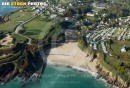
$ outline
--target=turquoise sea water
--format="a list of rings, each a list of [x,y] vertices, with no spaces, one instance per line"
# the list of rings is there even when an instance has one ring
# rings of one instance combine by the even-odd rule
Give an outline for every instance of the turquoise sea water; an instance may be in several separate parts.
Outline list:
[[[14,1],[12,0],[0,0],[0,15],[6,14],[10,14],[8,13],[13,12],[19,9],[18,7],[5,6],[2,6],[2,2],[10,1]]]
[[[3,86],[0,86],[0,88],[107,88],[105,83],[104,82],[100,80],[96,80],[95,77],[94,77],[90,74],[86,72],[81,72],[74,70],[70,68],[67,68],[63,66],[60,66],[48,65],[45,70],[41,80],[36,82],[29,81],[27,82],[23,82],[20,78],[16,78],[12,81]]]

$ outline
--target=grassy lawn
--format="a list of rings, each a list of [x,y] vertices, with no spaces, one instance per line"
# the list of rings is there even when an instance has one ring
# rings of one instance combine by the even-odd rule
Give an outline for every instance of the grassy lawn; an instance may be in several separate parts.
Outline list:
[[[113,34],[116,38],[119,30],[117,28]]]
[[[0,31],[3,32],[10,32],[14,31],[14,28],[20,23],[16,22],[13,22],[10,21],[0,24]]]
[[[12,37],[15,38],[17,43],[22,43],[27,39],[16,34],[13,34]]]
[[[102,60],[103,56],[100,56],[102,55],[102,51],[100,46],[99,48],[101,55],[100,54],[99,60],[100,64],[108,70],[115,74],[120,73],[120,76],[122,76],[123,78],[124,79],[124,76],[121,75],[121,72],[119,70],[118,72],[117,65],[118,65],[123,62],[124,66],[129,67],[130,67],[130,62],[129,64],[130,60],[130,41],[118,41],[114,40],[114,42],[111,46],[111,51],[110,52],[114,55],[112,57],[108,55],[105,56],[107,57],[103,59]],[[120,51],[125,44],[128,50],[126,51],[128,52],[122,53]]]
[[[24,25],[24,26],[26,30],[27,31],[23,34],[31,38],[37,39],[41,39],[46,35],[50,28],[53,24],[52,22],[47,22],[42,20],[34,19],[34,20]]]
[[[32,12],[20,11],[19,11],[15,13],[10,16],[11,17],[11,21],[14,22],[21,21],[25,21],[32,17]]]
[[[130,48],[130,42],[130,41],[114,41],[114,42],[111,46],[111,47],[116,55],[120,55],[120,51],[123,46],[126,45],[127,48]],[[130,53],[130,49],[126,52],[127,53],[125,54]]]
[[[63,4],[68,4],[69,2],[73,2],[75,0],[60,0],[60,3]]]
[[[103,67],[109,71],[111,71],[115,76],[117,73],[116,69],[115,69],[110,65],[106,63],[103,59],[102,54],[100,54],[99,58],[98,58],[100,63]]]
[[[121,61],[112,57],[111,57],[107,55],[107,58],[106,56],[105,61],[111,65],[111,66],[116,67],[116,65],[118,65]]]
[[[114,56],[110,57],[109,55],[106,55],[106,58],[102,59],[103,57],[104,56],[100,56],[103,54],[100,55],[99,60],[100,64],[108,70],[112,72],[112,73],[116,75],[117,73],[123,80],[127,80],[127,78],[126,78],[128,74],[127,75],[126,70],[117,69],[117,67],[120,67],[118,65],[123,62],[123,65],[126,69],[126,67],[130,67],[130,62],[129,64],[130,60],[130,41],[113,41],[115,42],[111,45],[111,49],[115,52],[114,53],[111,51]],[[121,49],[125,44],[128,49],[129,50],[125,53],[121,53],[120,51]],[[122,71],[125,71],[126,74],[125,75],[121,75],[123,74]]]
[[[101,60],[99,60],[100,64],[106,69],[109,71],[110,71],[115,75],[117,75],[117,71],[111,66],[106,63],[105,61]]]
[[[7,22],[3,22],[5,23],[0,24],[0,31],[5,32],[13,32],[15,27],[21,22],[17,22],[20,21],[25,21],[29,19],[32,15],[32,12],[30,12],[22,11],[24,12],[18,11],[10,15],[10,20]]]
[[[88,19],[93,22],[94,21],[96,20],[95,17],[91,16],[87,16],[87,20]]]

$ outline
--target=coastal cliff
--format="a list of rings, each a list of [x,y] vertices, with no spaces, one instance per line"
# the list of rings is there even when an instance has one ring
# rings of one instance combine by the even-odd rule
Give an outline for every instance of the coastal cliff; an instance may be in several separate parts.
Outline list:
[[[128,86],[127,83],[123,81],[120,77],[114,75],[109,71],[108,71],[100,65],[96,68],[98,69],[98,73],[101,78],[105,79],[108,84],[111,84],[112,87],[114,85],[120,88],[129,88],[129,84]]]
[[[38,56],[40,56],[36,46],[29,45],[17,44],[17,45],[10,49],[4,50],[3,52],[2,49],[0,49],[2,52],[1,55],[3,55],[6,51],[6,55],[10,55],[11,54],[11,56],[8,56],[5,58],[1,56],[0,60],[1,63],[2,61],[2,64],[0,64],[0,80],[2,84],[4,84],[11,80],[12,79],[17,76],[22,78],[26,80],[28,79],[35,73],[39,74],[38,79],[40,78],[40,74],[43,72],[41,71],[43,64],[43,62],[41,57]],[[10,52],[7,51],[9,51],[11,50],[11,52],[14,52],[13,56]]]
[[[98,59],[97,64],[96,66],[95,64],[95,66],[97,70],[98,75],[97,78],[101,78],[106,80],[106,82],[112,86],[115,86],[119,88],[130,88],[129,84],[127,83],[122,79],[121,78],[120,76],[113,74],[111,71],[107,70],[103,65],[102,67],[101,61],[100,63],[101,57],[99,56],[99,52],[98,54],[94,53],[95,54],[91,53],[92,54],[88,53],[93,56],[92,61],[93,63],[93,60],[97,58]],[[92,71],[94,70],[89,69]],[[98,57],[95,57],[96,56]]]
[[[6,22],[9,21],[9,15],[2,15],[4,16],[0,16],[0,23]]]
[[[78,48],[77,43],[70,42],[70,43],[65,44],[58,46],[60,47],[52,48],[46,51],[46,55],[48,55],[47,58],[49,64],[60,65],[65,65],[67,67],[81,71],[88,71],[93,73],[94,71],[95,75],[97,72],[98,76],[95,78],[101,78],[106,80],[106,82],[112,86],[116,86],[120,88],[129,88],[129,84],[128,86],[127,83],[123,81],[120,77],[115,75],[111,72],[107,70],[100,64],[98,55],[96,55],[92,53],[91,54],[88,52],[87,51],[85,52],[82,51]],[[72,50],[76,52],[71,53]]]
[[[106,68],[103,66],[101,65],[103,65],[102,58],[99,54],[97,54],[98,62],[99,63],[96,67],[98,71],[97,73],[100,75],[98,76],[104,79],[105,79],[108,84],[111,84],[112,87],[114,85],[120,88],[130,88],[129,83],[125,82],[120,76],[113,73],[111,72],[113,71],[110,71]]]

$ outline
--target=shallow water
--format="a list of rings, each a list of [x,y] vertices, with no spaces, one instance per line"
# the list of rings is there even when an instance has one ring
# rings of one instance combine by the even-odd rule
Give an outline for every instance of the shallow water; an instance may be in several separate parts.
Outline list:
[[[20,78],[16,78],[10,82],[3,86],[0,86],[0,88],[107,88],[106,85],[106,83],[100,80],[96,80],[95,77],[93,77],[90,73],[86,72],[81,72],[74,70],[70,68],[67,68],[63,66],[60,66],[48,65],[45,70],[41,80],[36,82],[33,82],[29,81],[23,82]]]
[[[0,0],[0,15],[7,14],[11,13],[9,12],[14,12],[19,9],[21,8],[9,6],[2,6],[2,2],[10,1],[14,1],[12,0]]]

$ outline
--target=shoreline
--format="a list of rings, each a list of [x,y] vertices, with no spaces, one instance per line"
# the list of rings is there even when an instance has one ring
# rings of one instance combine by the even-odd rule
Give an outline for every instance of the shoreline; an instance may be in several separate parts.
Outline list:
[[[95,69],[92,68],[96,66],[93,66],[91,63],[88,67],[88,63],[86,67],[84,64],[81,64],[81,66],[76,66],[76,65],[74,65],[73,61],[72,63],[68,63],[68,64],[66,64],[67,62],[66,60],[65,63],[63,63],[61,62],[61,63],[59,63],[61,61],[57,62],[57,63],[53,62],[53,59],[52,62],[48,62],[48,64],[52,64],[52,65],[64,65],[64,66],[74,69],[74,70],[82,71],[82,72],[88,72],[93,75],[92,76],[95,76],[96,77],[97,75],[100,75],[96,71]],[[17,11],[11,12],[9,13],[10,16],[12,14],[18,11],[21,9],[17,10]],[[71,57],[71,55],[70,55],[70,58],[75,58],[75,56],[72,54],[72,57]],[[106,83],[107,83],[107,80],[104,79],[103,80],[105,80]],[[59,55],[56,56],[59,57]],[[77,52],[76,54],[78,54]],[[86,56],[84,56],[85,58]],[[89,57],[87,59],[91,57]],[[63,60],[63,57],[62,60]],[[54,60],[57,61],[57,60]],[[75,62],[77,62],[75,61]],[[58,47],[57,47],[58,48]],[[67,55],[67,54],[66,54]],[[53,57],[53,56],[52,56]],[[84,59],[84,58],[83,59]],[[78,60],[79,60],[79,59]],[[68,60],[69,61],[69,60]],[[83,60],[84,61],[84,60]],[[85,64],[86,64],[86,63]],[[91,66],[90,65],[91,65]],[[92,70],[93,69],[93,70]]]
[[[80,67],[76,66],[69,65],[62,63],[58,63],[48,62],[48,65],[61,66],[65,66],[66,68],[70,68],[74,70],[76,70],[82,72],[87,72],[91,74],[92,76],[97,77],[98,75],[98,73],[91,71],[91,70]]]
[[[9,15],[10,15],[19,11],[25,8],[19,8],[15,10],[5,14],[0,14],[0,16]],[[9,7],[12,8],[14,7]]]
[[[65,63],[58,63],[48,62],[48,65],[60,67],[58,66],[65,66],[65,68],[72,68],[70,69],[75,70],[81,72],[87,72],[93,76],[93,78],[94,76],[96,80],[100,80],[104,82],[107,88],[108,86],[108,88],[112,85],[106,82],[108,81],[101,77],[99,78],[96,78],[101,74],[99,74],[96,72],[91,71],[91,70],[80,67],[73,66],[64,64]],[[120,88],[114,85],[110,88]]]
[[[83,72],[87,72],[89,73],[97,79],[95,80],[99,80],[104,81],[107,87],[111,86],[112,85],[108,83],[107,80],[102,77],[98,77],[100,78],[97,77],[101,75],[98,73],[98,69],[95,67],[99,64],[97,59],[93,59],[95,60],[91,61],[92,60],[92,56],[91,55],[86,57],[86,53],[82,51],[78,48],[77,43],[68,42],[70,43],[66,43],[61,46],[53,48],[50,49],[50,53],[47,57],[47,62],[48,60],[47,64],[49,65],[60,66],[65,66],[67,68],[71,68],[78,71]],[[112,87],[113,88],[119,88],[114,85]],[[76,53],[72,53],[73,50],[73,52],[76,51]],[[73,47],[74,49],[74,50],[72,49]],[[70,50],[71,52],[71,53],[69,52]],[[64,53],[65,55],[62,54]],[[73,57],[70,57],[71,56]],[[68,58],[70,59],[67,59]]]

